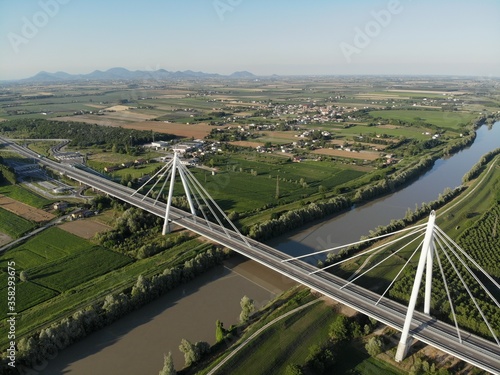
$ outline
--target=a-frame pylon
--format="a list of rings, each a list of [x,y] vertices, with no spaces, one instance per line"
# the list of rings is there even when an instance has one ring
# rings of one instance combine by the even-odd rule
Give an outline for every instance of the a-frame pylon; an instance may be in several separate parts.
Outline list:
[[[431,211],[428,222],[417,269],[411,295],[400,341],[397,350],[395,358],[396,362],[400,362],[405,358],[411,343],[411,337],[409,336],[409,332],[416,304],[419,290],[422,280],[424,268],[426,272],[426,279],[424,301],[424,313],[430,315],[431,290],[432,280],[432,272],[434,249],[434,239],[435,211]]]
[[[177,153],[174,153],[174,155],[171,166],[171,172],[165,181],[166,183],[170,177],[170,184],[167,201],[167,205],[165,214],[165,218],[163,227],[162,234],[170,233],[170,228],[169,219],[174,187],[175,182],[176,172],[178,172],[187,198],[191,214],[195,217],[196,213],[191,197],[191,192],[187,183],[181,163]]]
[[[157,193],[156,204],[167,183],[170,181],[162,233],[164,235],[170,232],[170,224],[171,220],[170,216],[172,204],[173,192],[177,173],[180,177],[191,215],[191,220],[197,221],[197,213],[203,216],[205,225],[213,230],[211,219],[215,220],[227,237],[231,237],[231,233],[224,225],[224,223],[229,224],[233,230],[247,246],[251,246],[247,238],[241,234],[237,228],[231,221],[224,212],[210,196],[206,190],[182,162],[181,162],[178,154],[175,152],[173,158],[153,176],[134,192],[132,195],[139,193],[144,187],[157,178],[156,182],[152,186],[142,199],[146,199],[159,183],[163,179],[163,184]]]

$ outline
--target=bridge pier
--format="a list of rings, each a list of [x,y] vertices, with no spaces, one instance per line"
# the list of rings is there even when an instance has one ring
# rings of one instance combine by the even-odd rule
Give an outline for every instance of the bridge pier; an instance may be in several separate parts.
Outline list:
[[[395,361],[400,362],[405,358],[411,343],[412,338],[409,334],[411,324],[424,271],[427,264],[426,276],[425,299],[425,304],[424,313],[430,314],[430,301],[432,270],[433,245],[435,218],[435,211],[431,211],[428,222],[417,269],[412,291],[409,302],[408,309],[403,328],[400,341],[396,352]]]

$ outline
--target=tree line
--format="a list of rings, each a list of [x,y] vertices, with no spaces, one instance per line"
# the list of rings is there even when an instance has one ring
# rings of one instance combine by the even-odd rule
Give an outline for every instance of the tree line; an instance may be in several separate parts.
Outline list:
[[[0,131],[16,133],[28,138],[46,138],[71,139],[70,146],[87,147],[96,145],[111,149],[115,144],[115,147],[130,147],[136,144],[144,144],[153,140],[153,135],[151,131],[147,131],[126,129],[120,127],[102,126],[95,124],[91,124],[76,122],[50,121],[45,119],[16,119],[0,123]],[[174,135],[159,133],[154,133],[154,139],[167,141],[173,139]]]

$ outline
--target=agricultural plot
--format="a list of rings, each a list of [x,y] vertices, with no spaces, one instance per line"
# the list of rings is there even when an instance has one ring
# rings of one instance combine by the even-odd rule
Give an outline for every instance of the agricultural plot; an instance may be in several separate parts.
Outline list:
[[[18,272],[25,271],[28,276],[29,282],[18,282],[18,296],[16,300],[20,306],[18,310],[30,308],[65,291],[111,271],[122,267],[130,263],[131,259],[127,257],[93,245],[86,241],[57,228],[50,228],[29,240],[24,244],[3,254],[0,258],[0,264],[5,264],[9,261],[14,261]],[[6,267],[2,267],[0,273],[0,280],[7,281]],[[1,284],[6,286],[6,281]]]
[[[42,222],[50,220],[54,218],[54,215],[41,209],[37,209],[29,205],[10,198],[0,194],[0,207],[14,214],[24,218],[31,221],[38,222]]]
[[[473,227],[467,228],[460,237],[458,242],[468,253],[475,260],[492,276],[500,279],[500,269],[498,265],[500,264],[500,204],[497,204],[487,211]]]
[[[16,311],[21,312],[26,310],[40,303],[56,296],[57,292],[32,282],[24,282],[16,284]],[[7,304],[0,304],[0,312],[1,316],[7,316]],[[4,299],[7,295],[7,288],[5,287],[0,290],[0,294]]]
[[[34,228],[35,226],[33,223],[6,210],[0,207],[0,231],[14,238],[17,238]]]
[[[46,287],[57,291],[62,292],[110,271],[116,269],[120,268],[131,262],[131,259],[120,254],[98,247],[92,247],[80,251],[71,255],[57,260],[50,263],[38,266],[29,270],[30,279]]]
[[[34,193],[19,185],[4,185],[0,187],[0,194],[4,195],[11,198],[37,208],[41,208],[53,202]]]
[[[269,328],[254,340],[229,361],[224,368],[229,369],[231,374],[283,374],[289,363],[301,364],[305,363],[311,345],[326,341],[328,337],[328,327],[334,320],[336,316],[332,309],[322,303],[318,303],[287,318]]]
[[[459,130],[462,125],[466,125],[476,117],[474,114],[462,112],[454,112],[430,110],[382,110],[378,111],[372,111],[368,113],[374,118],[381,118],[391,120],[401,120],[409,123],[418,122],[423,122],[432,124],[441,128],[444,128],[452,130]]]
[[[318,193],[320,185],[326,191],[358,178],[366,173],[360,171],[341,168],[330,162],[311,162],[278,164],[261,160],[248,160],[231,158],[228,162],[219,168],[220,172],[213,175],[206,171],[195,169],[191,170],[223,210],[241,212],[252,211],[270,204],[274,204],[279,200],[283,202],[290,202],[297,201],[311,194]],[[176,193],[181,192],[182,188],[179,182],[175,189]],[[276,198],[277,186],[279,191],[279,199]]]

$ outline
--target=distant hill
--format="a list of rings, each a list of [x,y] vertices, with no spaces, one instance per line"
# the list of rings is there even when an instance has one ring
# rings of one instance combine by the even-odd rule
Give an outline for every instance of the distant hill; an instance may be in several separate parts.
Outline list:
[[[255,75],[247,71],[241,71],[235,72],[230,75],[224,75],[192,71],[190,70],[173,72],[162,69],[151,71],[143,71],[139,70],[133,71],[119,67],[115,67],[105,71],[97,70],[87,74],[71,74],[63,72],[50,73],[43,71],[32,77],[20,80],[18,81],[39,83],[50,82],[89,80],[146,80],[150,79],[155,80],[192,78],[224,78],[247,79],[255,78]]]

